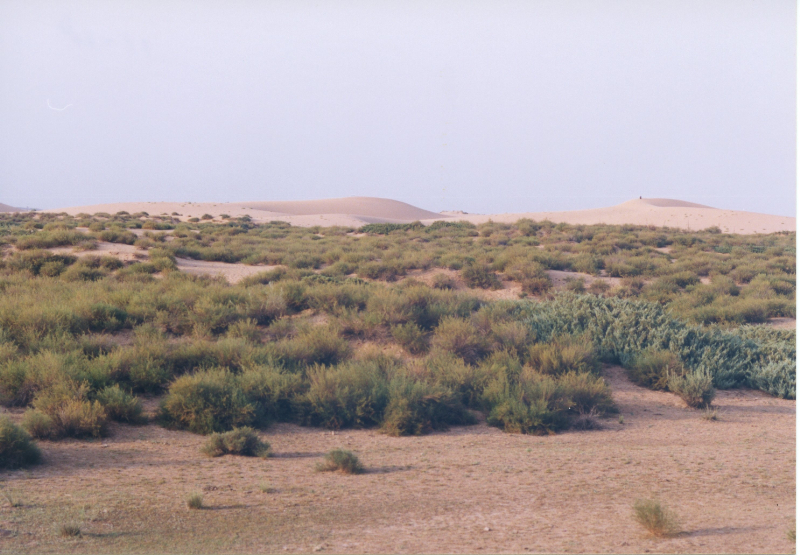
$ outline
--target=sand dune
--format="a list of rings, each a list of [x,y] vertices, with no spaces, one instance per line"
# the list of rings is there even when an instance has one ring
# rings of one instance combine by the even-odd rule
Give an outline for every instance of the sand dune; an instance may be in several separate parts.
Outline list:
[[[300,227],[321,226],[335,226],[358,227],[367,223],[405,223],[419,220],[427,224],[437,220],[465,220],[475,223],[490,221],[513,222],[521,218],[578,224],[624,224],[662,226],[692,230],[700,230],[716,226],[726,233],[749,234],[796,230],[796,218],[722,209],[679,200],[662,198],[636,199],[611,207],[561,212],[526,212],[502,214],[467,214],[456,212],[435,213],[395,200],[368,197],[350,197],[345,198],[301,201],[251,202],[227,203],[153,202],[121,203],[74,207],[50,211],[73,214],[106,212],[112,214],[123,210],[130,213],[145,212],[151,215],[175,214],[182,220],[209,214],[217,218],[224,214],[234,217],[249,215],[256,223],[280,220]]]
[[[620,225],[624,224],[647,225],[685,229],[694,231],[716,226],[726,233],[744,234],[767,233],[796,230],[796,218],[741,211],[720,209],[673,199],[636,199],[614,206],[604,208],[559,212],[537,212],[485,215],[465,215],[457,217],[477,224],[490,220],[500,222],[513,222],[521,218],[529,218],[536,221],[547,220],[557,223],[581,224],[585,225],[600,224]]]
[[[17,212],[22,211],[18,208],[12,207],[12,206],[1,203],[0,204],[0,212]]]

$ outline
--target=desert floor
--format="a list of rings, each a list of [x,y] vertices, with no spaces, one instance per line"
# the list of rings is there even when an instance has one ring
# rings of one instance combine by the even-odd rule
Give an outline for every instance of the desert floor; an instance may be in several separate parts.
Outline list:
[[[617,366],[604,369],[623,417],[602,420],[603,429],[539,437],[509,434],[482,424],[419,437],[388,437],[372,430],[332,432],[283,424],[271,427],[261,435],[273,445],[274,457],[264,459],[235,457],[207,458],[198,452],[205,438],[190,433],[169,431],[155,425],[114,427],[110,436],[99,441],[40,442],[46,459],[42,466],[2,474],[2,490],[18,507],[0,498],[0,553],[168,552],[173,553],[251,552],[405,552],[690,552],[789,553],[794,547],[785,534],[795,526],[795,403],[748,390],[721,391],[716,399],[719,421],[705,420],[701,412],[684,408],[674,395],[634,387]],[[632,517],[632,506],[638,498],[658,498],[679,515],[683,531],[675,538],[651,539]],[[324,452],[340,446],[356,451],[368,469],[364,475],[351,476],[313,471]],[[192,492],[202,492],[206,509],[189,511],[184,502]],[[67,540],[58,534],[62,524],[79,524],[84,534]],[[147,408],[154,411],[158,400],[150,399]]]

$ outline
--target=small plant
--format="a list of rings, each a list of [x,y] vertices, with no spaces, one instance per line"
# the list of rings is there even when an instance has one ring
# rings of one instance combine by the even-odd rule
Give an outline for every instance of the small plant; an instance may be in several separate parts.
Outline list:
[[[471,264],[463,268],[461,272],[461,277],[469,287],[487,289],[501,289],[502,285],[496,274],[487,267],[475,264]]]
[[[66,538],[71,538],[80,537],[82,534],[81,529],[78,525],[72,524],[65,524],[60,526],[59,532],[60,536]]]
[[[260,440],[256,432],[251,427],[240,427],[224,433],[215,433],[210,436],[202,449],[203,453],[211,457],[216,457],[228,454],[244,456],[267,458],[270,453],[270,448],[269,444]]]
[[[203,497],[201,493],[194,492],[188,497],[186,502],[187,506],[190,510],[199,510],[204,507],[203,502]]]
[[[260,492],[267,494],[275,493],[276,489],[272,487],[269,483],[263,482],[261,483],[260,483],[258,487]]]
[[[143,423],[145,420],[142,413],[143,409],[140,400],[136,397],[122,389],[117,383],[115,385],[106,387],[98,393],[96,398],[105,409],[107,417],[111,419],[122,422],[135,423]]]
[[[456,283],[454,279],[446,274],[442,273],[438,273],[433,277],[432,284],[435,289],[446,290],[456,289]]]
[[[675,376],[669,379],[668,386],[670,391],[679,395],[684,402],[691,408],[709,408],[715,395],[715,391],[713,385],[713,379],[709,375],[698,373],[691,373],[681,377]]]
[[[37,446],[33,443],[29,434],[24,430],[15,424],[7,417],[2,417],[0,420],[0,468],[17,468],[32,465],[38,463],[41,459],[41,453]]]
[[[420,354],[426,351],[428,346],[424,333],[414,322],[408,322],[404,324],[395,326],[392,330],[392,335],[399,344],[411,354]]]
[[[345,474],[361,474],[364,470],[363,466],[356,455],[350,451],[342,449],[335,449],[326,454],[323,462],[317,464],[315,468],[318,472],[329,471],[338,471]]]
[[[22,498],[14,491],[6,489],[1,490],[2,495],[5,499],[9,507],[14,508],[21,507],[23,504]]]
[[[794,523],[791,528],[787,531],[786,536],[789,541],[793,543],[796,543],[796,523]]]
[[[709,406],[708,406],[703,409],[702,418],[707,421],[718,421],[719,419],[718,410]]]
[[[679,525],[676,515],[656,500],[645,500],[639,499],[634,505],[634,515],[636,520],[653,536],[661,538],[675,536],[679,531]]]

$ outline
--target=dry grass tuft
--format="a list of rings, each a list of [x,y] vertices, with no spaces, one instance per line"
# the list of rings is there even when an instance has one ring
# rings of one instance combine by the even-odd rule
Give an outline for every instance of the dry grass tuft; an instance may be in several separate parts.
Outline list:
[[[79,526],[74,524],[65,524],[60,526],[59,532],[60,536],[66,538],[71,538],[80,537],[82,534],[81,530]]]
[[[345,474],[359,474],[364,472],[364,467],[355,454],[349,451],[342,449],[334,449],[327,454],[323,462],[317,464],[315,468],[317,472],[332,471],[338,471]]]
[[[676,514],[656,500],[649,500],[639,499],[634,505],[634,515],[637,521],[651,534],[656,537],[662,538],[675,536],[679,533],[680,529]]]
[[[187,506],[190,510],[198,510],[204,508],[203,502],[203,498],[202,494],[196,492],[191,494],[188,498],[186,502]]]

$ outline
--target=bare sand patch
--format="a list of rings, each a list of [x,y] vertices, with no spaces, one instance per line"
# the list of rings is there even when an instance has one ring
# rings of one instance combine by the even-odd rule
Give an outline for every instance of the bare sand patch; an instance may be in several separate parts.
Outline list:
[[[624,422],[602,420],[605,429],[541,437],[506,434],[483,423],[419,437],[392,438],[371,430],[332,432],[286,424],[275,425],[260,435],[272,444],[275,456],[268,460],[231,457],[208,459],[198,452],[205,438],[152,425],[140,427],[117,425],[103,441],[42,442],[46,463],[30,470],[4,473],[2,486],[22,499],[22,507],[0,507],[0,528],[10,532],[0,539],[2,551],[19,553],[182,552],[213,553],[277,552],[392,553],[445,552],[461,553],[600,552],[790,553],[794,546],[785,538],[795,513],[795,403],[748,390],[718,392],[719,422],[703,421],[698,411],[683,408],[674,395],[642,389],[629,382],[619,367],[605,369]],[[678,513],[684,532],[673,539],[650,539],[631,516],[635,499],[656,497]],[[361,477],[313,472],[313,467],[325,452],[338,446],[356,451],[369,471]],[[73,541],[59,538],[56,527],[63,522],[79,523],[85,535]],[[207,510],[188,511],[184,501],[193,491],[202,492]]]
[[[231,283],[237,283],[247,277],[276,268],[278,266],[262,265],[249,265],[237,263],[230,263],[210,261],[200,261],[191,259],[177,258],[176,265],[180,271],[193,275],[205,275],[222,277]]]

